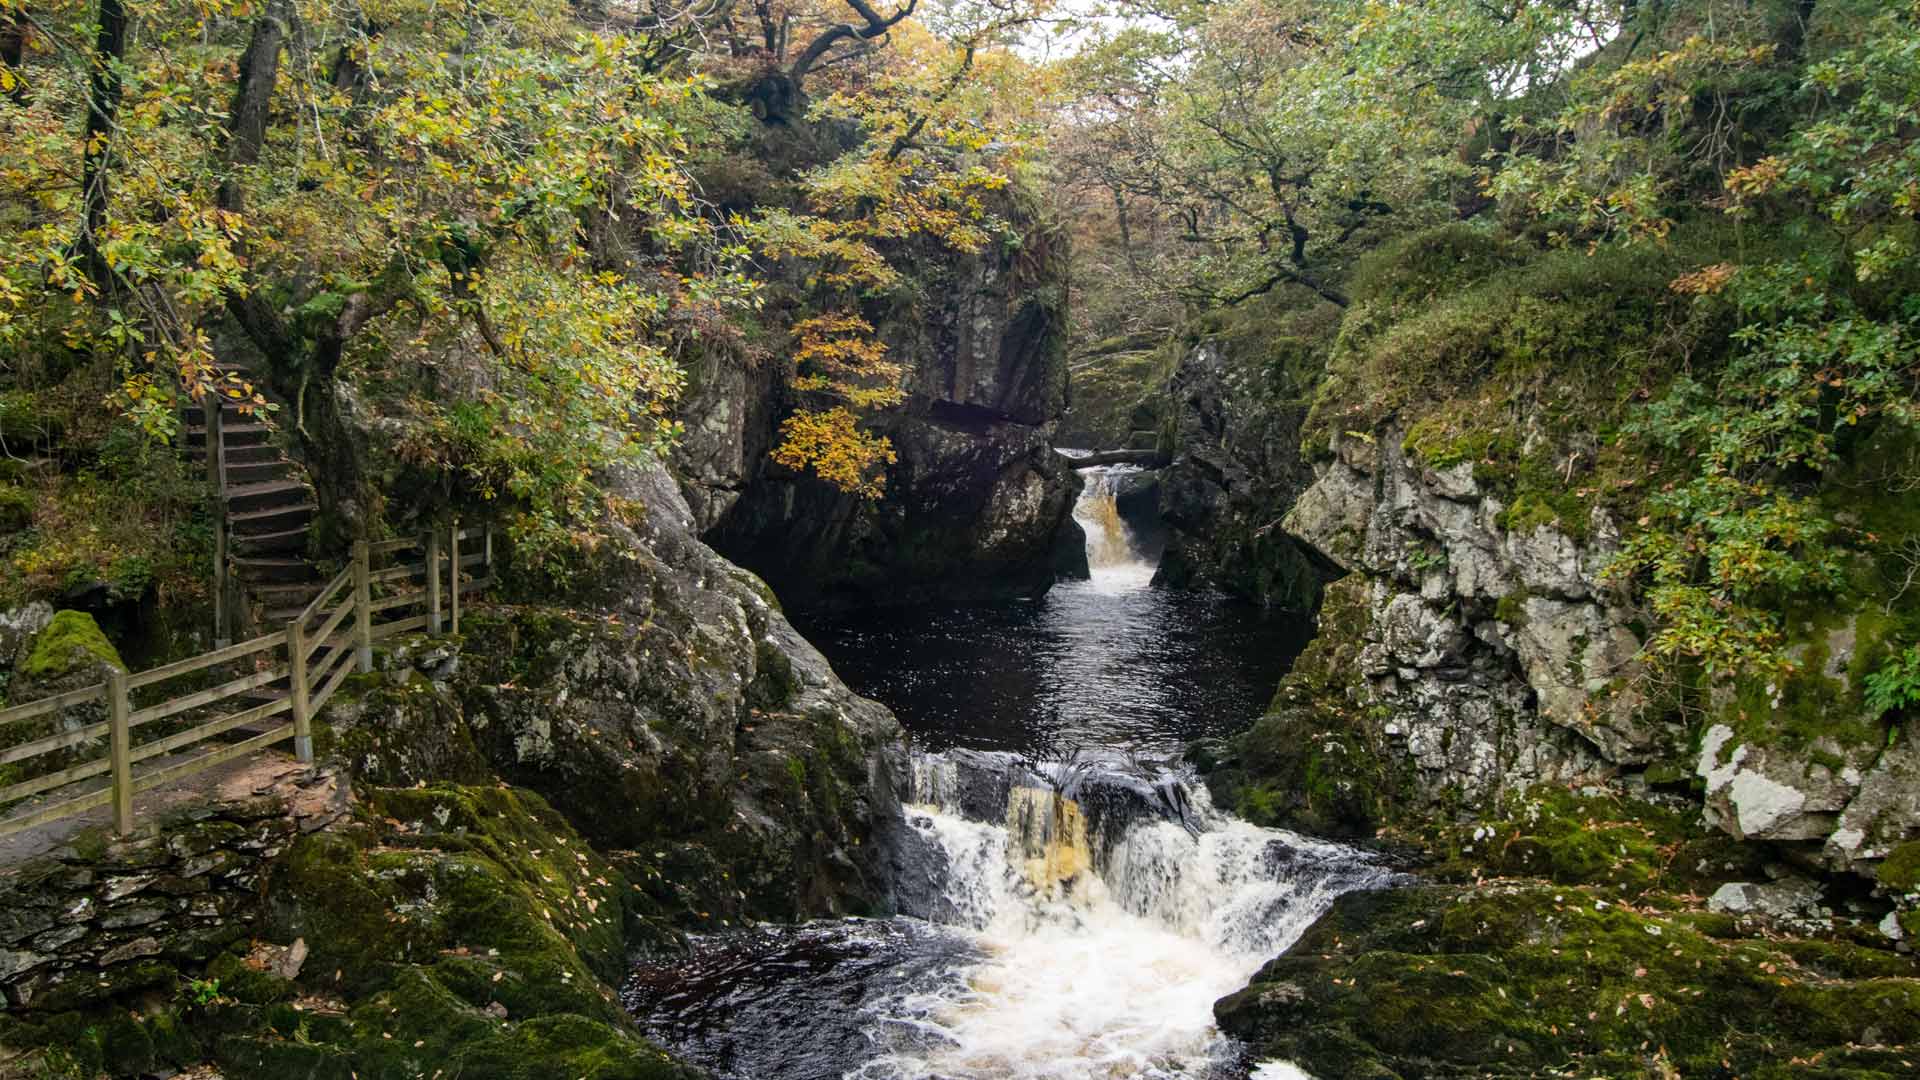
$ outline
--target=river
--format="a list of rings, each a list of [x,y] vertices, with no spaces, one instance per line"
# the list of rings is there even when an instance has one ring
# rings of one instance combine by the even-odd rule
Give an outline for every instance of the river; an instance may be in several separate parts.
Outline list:
[[[833,920],[696,937],[688,956],[641,963],[623,991],[627,1006],[655,1039],[728,1080],[1265,1080],[1294,1075],[1284,1063],[1254,1063],[1213,1027],[1211,1006],[1288,946],[1345,890],[1383,886],[1390,874],[1363,851],[1256,826],[1216,810],[1177,759],[1186,741],[1240,730],[1257,714],[1306,636],[1297,622],[1262,615],[1213,597],[1151,589],[1152,569],[1114,506],[1113,488],[1127,467],[1093,468],[1075,514],[1087,533],[1091,580],[1061,584],[1040,599],[992,607],[850,614],[800,624],[850,686],[893,707],[914,744],[913,776],[895,883],[900,914],[891,918]]]

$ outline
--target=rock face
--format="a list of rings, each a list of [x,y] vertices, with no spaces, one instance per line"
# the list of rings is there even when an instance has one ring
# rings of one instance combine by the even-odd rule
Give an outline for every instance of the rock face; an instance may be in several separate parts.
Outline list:
[[[1232,340],[1207,339],[1188,351],[1169,382],[1168,427],[1174,461],[1161,475],[1160,514],[1168,529],[1167,543],[1154,583],[1174,587],[1213,587],[1265,604],[1301,611],[1313,610],[1330,567],[1280,529],[1278,516],[1313,479],[1298,450],[1306,403],[1269,400],[1264,389],[1266,377]]]
[[[796,405],[773,362],[754,363],[720,349],[697,359],[691,391],[682,410],[689,431],[674,457],[700,532],[721,552],[759,573],[789,602],[909,603],[940,594],[1017,594],[1043,591],[1053,579],[1053,548],[1079,488],[1073,472],[1049,450],[1050,432],[1067,404],[1062,268],[1039,238],[1019,246],[995,245],[969,256],[932,247],[911,257],[919,285],[910,299],[868,314],[893,359],[906,367],[907,402],[874,418],[873,427],[891,439],[898,461],[887,470],[885,497],[867,502],[770,462],[779,420]]]
[[[1285,518],[1285,530],[1354,577],[1338,589],[1365,613],[1349,624],[1355,662],[1346,691],[1372,740],[1413,765],[1406,792],[1416,807],[1479,807],[1540,781],[1603,780],[1619,776],[1671,783],[1692,774],[1703,784],[1706,820],[1736,838],[1783,842],[1805,861],[1871,874],[1872,863],[1920,828],[1914,781],[1920,772],[1910,732],[1858,746],[1827,735],[1799,745],[1776,734],[1789,729],[1779,702],[1727,701],[1724,720],[1702,724],[1698,737],[1678,723],[1645,720],[1636,612],[1601,576],[1618,549],[1619,533],[1605,512],[1595,509],[1575,540],[1564,523],[1518,515],[1476,479],[1471,461],[1434,469],[1404,447],[1402,432],[1388,425],[1369,434],[1337,434],[1330,456]],[[1843,708],[1855,619],[1814,634],[1834,707]]]
[[[897,796],[909,781],[900,729],[886,708],[850,693],[784,619],[765,585],[700,543],[676,482],[658,465],[600,478],[636,514],[615,522],[574,573],[568,594],[469,609],[458,634],[382,642],[376,671],[351,678],[316,722],[317,753],[334,767],[317,775],[287,762],[288,794],[213,797],[133,843],[81,842],[0,882],[0,981],[19,1015],[0,1027],[0,1045],[56,1062],[72,1058],[90,1075],[136,1076],[212,1058],[234,1079],[429,1075],[434,1068],[479,1080],[589,1074],[616,1080],[693,1080],[697,1076],[643,1038],[615,994],[636,949],[672,947],[683,928],[893,910],[890,874],[904,823]]]
[[[1500,527],[1501,501],[1480,491],[1467,464],[1439,471],[1422,468],[1402,451],[1398,434],[1389,428],[1375,437],[1339,436],[1332,457],[1286,518],[1287,530],[1353,575],[1367,609],[1357,671],[1369,701],[1392,713],[1382,732],[1413,761],[1415,789],[1423,799],[1485,805],[1498,795],[1546,779],[1569,779],[1599,772],[1604,763],[1645,763],[1668,751],[1681,733],[1640,729],[1627,721],[1630,700],[1616,697],[1604,708],[1589,708],[1592,697],[1626,674],[1639,644],[1626,629],[1627,615],[1611,607],[1593,579],[1612,552],[1606,529],[1582,549],[1549,524],[1520,535]]]
[[[332,710],[338,752],[357,775],[391,786],[432,779],[474,782],[496,775],[541,794],[602,850],[671,848],[705,872],[725,871],[735,883],[706,910],[776,919],[879,910],[887,906],[888,884],[879,868],[899,813],[895,794],[905,767],[898,725],[887,709],[844,688],[820,655],[787,623],[764,584],[721,558],[692,535],[694,516],[665,470],[655,466],[608,479],[620,495],[647,507],[642,521],[613,529],[566,608],[522,608],[463,621],[463,643],[426,639],[389,653],[389,676],[363,688],[357,701]]]

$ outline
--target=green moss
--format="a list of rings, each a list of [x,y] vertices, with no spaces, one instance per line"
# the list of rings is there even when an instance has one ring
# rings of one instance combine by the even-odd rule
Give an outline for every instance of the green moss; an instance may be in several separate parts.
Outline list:
[[[103,664],[125,670],[122,660],[90,614],[72,610],[63,610],[55,613],[51,621],[35,638],[30,652],[20,667],[20,674],[35,681],[56,678],[79,668]]]
[[[1920,891],[1920,841],[1910,841],[1895,848],[1879,865],[1876,878],[1882,887],[1892,892],[1902,893]]]
[[[1571,497],[1559,498],[1533,492],[1521,494],[1496,516],[1496,525],[1509,532],[1521,535],[1529,535],[1542,526],[1556,528],[1577,540],[1584,538],[1588,532],[1588,508],[1577,499]]]
[[[1846,749],[1876,751],[1886,743],[1886,728],[1863,705],[1862,679],[1872,658],[1885,655],[1884,643],[1894,623],[1872,606],[1854,607],[1855,602],[1829,600],[1820,610],[1787,612],[1782,621],[1787,647],[1797,664],[1795,673],[1771,684],[1756,678],[1738,679],[1712,721],[1730,726],[1743,742],[1795,749],[1813,762],[1836,770],[1845,766],[1847,760],[1817,746],[1824,741]],[[1828,675],[1834,644],[1851,641],[1852,659],[1837,678]]]
[[[251,1005],[264,1006],[290,998],[294,992],[293,983],[269,972],[252,968],[236,952],[230,951],[217,956],[207,967],[206,977],[218,983],[220,995]]]
[[[684,1075],[661,1051],[634,1035],[607,983],[624,976],[635,889],[537,796],[510,788],[444,785],[363,791],[368,820],[356,831],[304,837],[290,851],[273,891],[313,949],[305,969],[355,1003],[346,1018],[328,1018],[273,1003],[218,1044],[218,1057],[234,1078],[299,1076],[377,1079],[428,1076],[436,1069],[464,1077],[678,1077]],[[252,993],[238,956],[228,956],[209,970],[253,1000],[274,997],[275,985]]]
[[[656,1047],[607,1026],[577,1016],[534,1019],[464,1052],[459,1059],[459,1076],[466,1080],[546,1080],[550,1077],[580,1078],[584,1080],[694,1080],[702,1074],[678,1064]]]
[[[1837,984],[1771,943],[1709,937],[1680,919],[1630,909],[1587,887],[1520,884],[1463,890],[1429,887],[1346,897],[1286,955],[1266,966],[1247,990],[1222,1001],[1216,1009],[1225,1030],[1252,1042],[1257,1054],[1289,1057],[1316,1075],[1659,1076],[1664,1068],[1685,1075],[1749,1075],[1761,1066],[1866,1041],[1869,1027],[1894,1046],[1920,1036],[1919,986],[1910,960],[1886,953],[1873,960],[1850,956],[1869,977]],[[1845,965],[1830,948],[1819,961]]]
[[[103,1073],[115,1077],[144,1076],[201,1062],[204,1048],[179,1015],[169,1007],[134,1012],[114,1005],[52,1014],[24,1013],[0,1027],[0,1044],[9,1049],[7,1068],[0,1068],[0,1075],[30,1077],[72,1077],[76,1080],[92,1080]]]
[[[1528,621],[1526,605],[1531,596],[1528,590],[1523,587],[1503,595],[1495,605],[1495,618],[1516,629],[1524,628]]]
[[[1524,262],[1527,254],[1521,247],[1487,230],[1457,222],[1404,236],[1369,252],[1357,263],[1350,286],[1355,301],[1418,304],[1459,290],[1498,271]]]

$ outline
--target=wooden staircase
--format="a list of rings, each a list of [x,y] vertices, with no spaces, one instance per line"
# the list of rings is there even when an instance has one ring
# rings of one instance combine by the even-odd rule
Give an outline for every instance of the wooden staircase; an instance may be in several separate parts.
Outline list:
[[[303,468],[288,457],[273,428],[229,401],[212,418],[202,403],[189,404],[184,415],[187,452],[205,464],[208,479],[220,496],[221,540],[215,548],[225,564],[216,570],[216,590],[221,591],[216,639],[231,640],[236,627],[273,630],[299,614],[318,593],[326,578],[308,557],[310,533],[318,504]],[[237,612],[224,611],[226,571],[230,571],[245,610]],[[226,373],[248,376],[244,365],[221,365]]]

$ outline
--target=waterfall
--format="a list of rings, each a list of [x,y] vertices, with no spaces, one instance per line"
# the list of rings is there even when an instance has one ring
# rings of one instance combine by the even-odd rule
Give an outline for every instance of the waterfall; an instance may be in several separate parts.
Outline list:
[[[1141,471],[1136,465],[1095,466],[1081,471],[1085,484],[1073,511],[1073,516],[1085,533],[1089,568],[1095,585],[1111,590],[1142,587],[1150,581],[1154,568],[1142,554],[1131,529],[1119,512],[1116,486],[1121,478]]]
[[[884,1000],[870,1007],[881,1052],[849,1075],[863,1080],[1156,1078],[1209,1077],[1233,1051],[1212,1026],[1212,1002],[1240,988],[1264,962],[1285,949],[1343,892],[1386,885],[1391,873],[1357,850],[1251,825],[1213,810],[1204,791],[1176,775],[1106,767],[1021,762],[1007,755],[958,752],[916,758],[908,820],[920,848],[903,876],[901,904],[908,914],[973,931],[981,956],[958,983]]]

